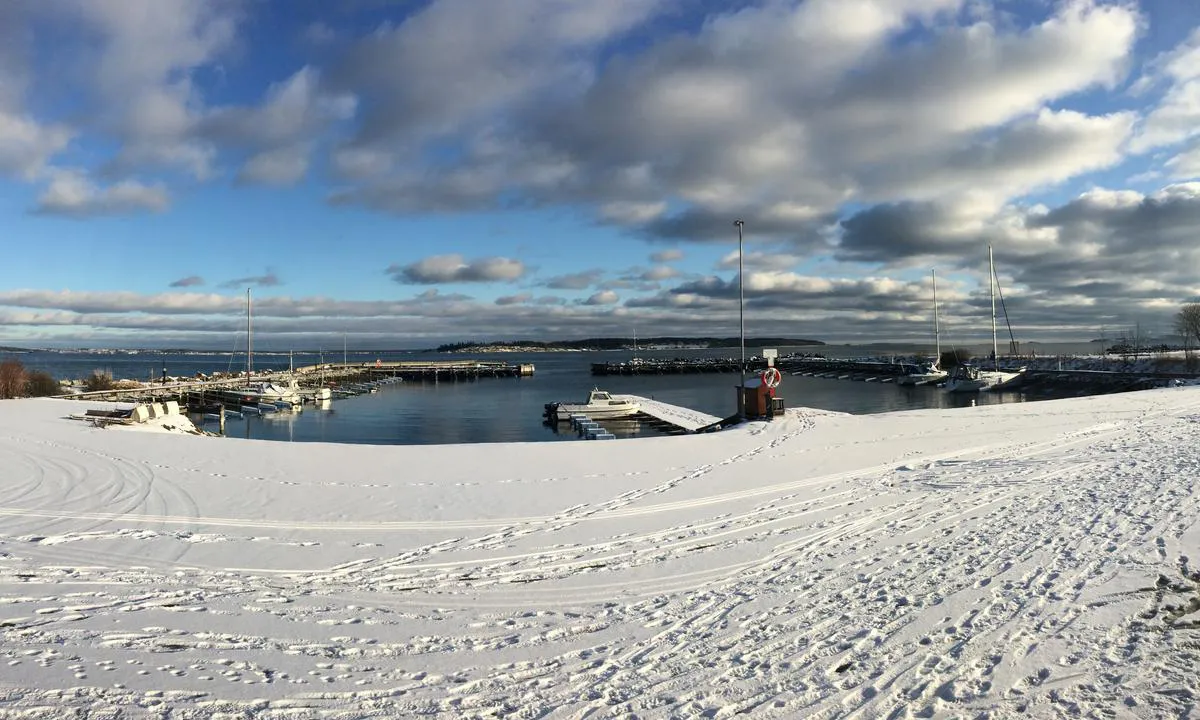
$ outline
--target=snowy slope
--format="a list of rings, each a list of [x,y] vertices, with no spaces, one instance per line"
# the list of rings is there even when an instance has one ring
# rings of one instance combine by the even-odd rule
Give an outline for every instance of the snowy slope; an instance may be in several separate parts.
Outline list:
[[[1185,714],[1200,693],[1200,526],[1195,481],[1200,465],[1200,387],[1068,400],[861,416],[789,409],[786,418],[707,435],[608,442],[399,447],[292,444],[99,430],[61,419],[80,406],[58,401],[0,401],[0,716],[54,717],[89,708],[96,718],[122,709],[173,718],[229,712],[239,717],[726,717],[741,712],[757,717],[1072,716],[1162,717]]]

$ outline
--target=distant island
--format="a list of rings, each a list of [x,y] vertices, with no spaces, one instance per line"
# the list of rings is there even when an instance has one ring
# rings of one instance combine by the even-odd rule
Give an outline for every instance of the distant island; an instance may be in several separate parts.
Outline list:
[[[522,340],[487,342],[463,342],[440,345],[434,350],[444,353],[509,352],[596,351],[643,349],[647,350],[670,349],[707,349],[740,347],[741,341],[738,337],[726,338],[647,337],[635,340],[631,338],[591,338],[579,340],[564,340],[544,341]],[[824,342],[816,340],[792,338],[769,338],[758,337],[745,339],[746,348],[806,346],[824,346]]]
[[[32,351],[24,348],[6,346],[0,346],[0,352],[9,353],[27,353]]]

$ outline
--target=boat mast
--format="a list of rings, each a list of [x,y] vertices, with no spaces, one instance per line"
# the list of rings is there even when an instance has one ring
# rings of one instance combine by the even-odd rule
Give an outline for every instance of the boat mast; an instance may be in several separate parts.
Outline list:
[[[993,348],[993,360],[994,370],[998,370],[998,355],[997,332],[995,298],[995,275],[992,245],[988,244],[989,262],[989,286],[991,297],[991,313]]]
[[[935,367],[940,367],[941,354],[940,347],[940,332],[938,311],[937,304],[936,281],[936,269],[931,271],[932,279],[935,340]]]
[[[252,330],[251,289],[247,287],[247,374],[246,379],[247,385],[250,381],[252,370]]]

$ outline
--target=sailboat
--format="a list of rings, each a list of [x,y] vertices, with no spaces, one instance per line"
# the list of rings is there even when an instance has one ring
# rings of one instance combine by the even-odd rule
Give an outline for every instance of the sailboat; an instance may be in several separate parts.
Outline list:
[[[989,263],[989,288],[991,296],[991,317],[993,348],[992,353],[993,369],[986,370],[970,365],[959,365],[947,382],[945,388],[947,392],[977,392],[983,390],[1002,390],[1018,381],[1023,375],[1025,368],[1015,371],[1002,371],[999,367],[996,315],[996,279],[992,247],[988,245]]]
[[[911,366],[907,372],[896,379],[896,385],[911,386],[938,383],[947,377],[948,373],[940,368],[941,353],[940,348],[940,331],[937,304],[936,281],[936,270],[931,271],[933,295],[933,306],[935,349],[935,359],[924,367]]]
[[[246,292],[247,310],[247,353],[246,382],[243,388],[225,391],[221,393],[223,399],[237,403],[243,407],[256,407],[261,410],[272,411],[282,408],[287,409],[302,409],[302,402],[293,378],[291,387],[279,385],[268,381],[253,382],[252,308],[251,291],[248,287]]]

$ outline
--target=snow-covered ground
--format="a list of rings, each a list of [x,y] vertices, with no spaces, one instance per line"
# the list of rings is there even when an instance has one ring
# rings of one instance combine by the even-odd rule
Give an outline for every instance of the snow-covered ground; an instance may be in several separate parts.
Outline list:
[[[808,410],[714,434],[607,442],[392,447],[277,443],[100,429],[62,418],[79,405],[51,400],[0,401],[0,717],[370,717],[830,717],[1180,716],[1193,711],[1200,693],[1200,501],[1200,387],[1179,388],[1068,400],[858,416]]]

